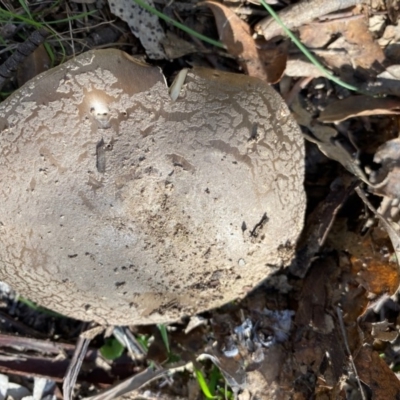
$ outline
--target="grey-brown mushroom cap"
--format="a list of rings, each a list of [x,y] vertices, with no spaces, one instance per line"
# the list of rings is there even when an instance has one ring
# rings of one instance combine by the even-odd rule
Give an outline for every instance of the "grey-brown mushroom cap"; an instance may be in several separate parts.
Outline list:
[[[304,167],[304,143],[298,128],[283,101],[273,89],[261,81],[246,76],[201,69],[190,70],[178,99],[171,102],[162,74],[158,69],[139,64],[119,50],[99,50],[89,52],[32,80],[0,105],[0,279],[6,281],[24,296],[71,317],[115,325],[165,323],[218,306],[242,296],[281,266],[287,265],[293,257],[296,241],[302,229],[305,206],[303,183]]]

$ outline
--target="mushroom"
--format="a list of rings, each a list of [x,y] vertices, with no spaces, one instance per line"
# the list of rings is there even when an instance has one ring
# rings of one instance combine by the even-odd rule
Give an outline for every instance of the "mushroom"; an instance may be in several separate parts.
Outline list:
[[[268,85],[257,79],[242,75],[199,68],[188,71],[175,101],[171,100],[164,78],[159,69],[140,63],[120,50],[97,50],[88,52],[31,80],[0,105],[0,202],[0,278],[26,297],[71,317],[114,325],[166,323],[219,306],[233,299],[241,297],[282,266],[288,265],[294,255],[296,241],[302,229],[305,204],[303,184],[304,164],[304,145],[299,129],[280,96]]]

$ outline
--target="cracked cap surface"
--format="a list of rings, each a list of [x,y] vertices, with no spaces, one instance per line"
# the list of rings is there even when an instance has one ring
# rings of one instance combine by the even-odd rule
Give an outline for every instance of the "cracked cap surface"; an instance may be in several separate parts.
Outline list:
[[[288,264],[293,257],[295,244],[303,226],[305,199],[303,186],[304,164],[304,145],[299,129],[279,95],[267,84],[246,76],[198,68],[189,71],[177,101],[172,102],[160,70],[140,64],[119,50],[99,50],[86,53],[33,79],[0,105],[0,189],[2,206],[0,210],[0,277],[23,295],[45,306],[74,318],[118,325],[165,323],[218,306],[242,296],[279,267]]]

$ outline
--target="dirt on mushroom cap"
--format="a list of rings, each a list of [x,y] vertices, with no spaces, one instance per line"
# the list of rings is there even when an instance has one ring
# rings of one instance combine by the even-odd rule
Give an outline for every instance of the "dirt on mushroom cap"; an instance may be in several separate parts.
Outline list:
[[[221,305],[246,293],[279,267],[288,264],[293,256],[295,244],[303,226],[305,199],[303,187],[304,161],[303,139],[284,102],[273,89],[259,80],[245,76],[203,69],[190,70],[177,102],[171,101],[162,74],[158,69],[139,64],[119,50],[100,50],[89,52],[32,80],[0,105],[0,188],[2,206],[0,210],[0,277],[25,296],[43,305],[75,318],[119,325],[168,322]]]

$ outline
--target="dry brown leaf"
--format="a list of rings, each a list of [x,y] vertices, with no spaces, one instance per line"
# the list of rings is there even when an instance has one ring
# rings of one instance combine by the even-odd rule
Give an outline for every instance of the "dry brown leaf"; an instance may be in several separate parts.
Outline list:
[[[165,59],[166,55],[161,42],[165,39],[165,34],[158,17],[143,8],[131,0],[108,0],[111,12],[115,15],[120,18],[128,24],[133,34],[139,39],[149,58],[156,59]],[[154,7],[153,0],[145,0],[150,6]]]
[[[279,17],[285,26],[290,29],[295,29],[308,23],[318,18],[336,11],[351,7],[361,2],[358,0],[300,0],[291,5],[288,6],[279,12]],[[255,29],[257,33],[264,36],[267,41],[274,37],[283,34],[282,26],[271,17],[267,17],[256,24]]]
[[[340,220],[333,229],[331,234],[328,240],[328,244],[332,247],[344,251],[349,255],[351,280],[360,284],[365,290],[378,296],[386,293],[390,295],[395,293],[399,285],[400,280],[398,267],[396,262],[388,260],[387,253],[382,252],[382,248],[391,247],[389,239],[386,234],[383,234],[380,227],[376,227],[371,230],[368,235],[362,237],[360,234],[349,231],[345,220]]]
[[[214,15],[220,39],[227,47],[228,52],[239,59],[249,74],[258,74],[261,79],[267,78],[263,74],[263,70],[258,56],[258,52],[254,41],[251,35],[250,27],[233,12],[228,8],[219,3],[211,1],[206,1],[205,4],[210,8]]]
[[[17,77],[18,85],[21,86],[29,80],[50,68],[51,61],[47,52],[45,48],[42,43],[33,53],[29,55],[19,67],[17,73]]]
[[[246,389],[250,391],[252,399],[279,399],[287,398],[284,394],[284,390],[280,384],[281,383],[283,371],[284,362],[292,357],[283,346],[277,345],[270,348],[263,349],[264,351],[264,358],[257,368],[253,369],[249,368],[246,375]]]
[[[297,362],[301,365],[306,365],[308,366],[317,373],[325,355],[325,349],[322,348],[321,343],[321,335],[310,335],[302,335],[298,341],[294,343],[294,356]]]
[[[386,3],[387,13],[390,20],[393,24],[396,24],[400,15],[400,8],[398,0],[386,0],[385,3]]]
[[[369,386],[372,393],[371,400],[394,399],[400,398],[400,382],[394,373],[380,356],[368,346],[364,346],[360,351],[355,359],[355,363],[358,374],[362,382]]]
[[[191,53],[193,53],[197,50],[195,45],[181,38],[177,35],[170,31],[167,31],[165,37],[161,42],[161,43],[168,58],[171,60],[182,57]]]
[[[399,273],[397,264],[386,260],[386,264],[375,260],[368,260],[369,256],[365,259],[361,258],[351,257],[351,262],[355,265],[360,266],[367,262],[367,267],[360,270],[357,279],[360,283],[368,292],[380,295],[384,293],[388,293],[391,295],[395,293],[399,286]]]
[[[339,300],[344,315],[343,319],[346,326],[347,338],[352,353],[362,345],[363,337],[360,333],[360,326],[354,323],[366,312],[368,308],[374,305],[371,301],[371,293],[375,294],[375,299],[383,299],[393,294],[397,289],[399,281],[399,271],[396,263],[391,261],[388,257],[390,253],[382,251],[382,249],[391,247],[390,241],[387,234],[378,226],[370,230],[369,235],[362,237],[359,232],[353,232],[349,230],[347,218],[338,218],[335,223],[327,240],[327,247],[336,249],[339,253],[341,275],[339,287],[334,288],[332,297]]]
[[[352,149],[353,145],[344,136],[339,134],[336,130],[331,127],[325,125],[314,120],[312,115],[302,106],[299,95],[293,102],[291,107],[298,124],[307,128],[311,133],[311,134],[303,132],[305,138],[318,146],[321,152],[329,158],[338,162],[354,175],[364,182],[370,185],[370,183],[361,167],[356,155],[356,149]]]
[[[345,47],[351,59],[352,64],[355,69],[368,70],[369,73],[375,70],[380,73],[383,69],[380,65],[384,62],[385,57],[382,49],[374,39],[371,34],[368,28],[368,21],[367,17],[358,19],[344,21],[345,27],[340,31],[346,40],[346,45]],[[335,47],[334,43],[328,47],[334,49]]]
[[[311,48],[315,49],[319,49],[325,47],[331,40],[332,35],[330,31],[329,27],[332,22],[326,23],[320,22],[311,23],[300,27],[299,33],[301,42]],[[316,31],[318,31],[318,35],[315,35]]]
[[[296,326],[311,326],[316,331],[326,334],[330,333],[334,328],[332,317],[327,312],[331,305],[331,299],[328,295],[327,285],[331,282],[334,275],[337,270],[337,263],[330,257],[316,259],[304,281],[303,288],[300,295],[299,304],[295,319]]]
[[[251,34],[251,30],[247,23],[240,19],[233,11],[219,3],[211,1],[207,1],[203,3],[209,7],[214,15],[220,39],[225,45],[229,53],[238,58],[242,67],[248,75],[261,79],[270,83],[275,83],[280,80],[286,67],[286,52],[282,51],[278,49],[267,51],[259,49]]]
[[[286,76],[297,77],[308,77],[315,78],[319,77],[324,76],[320,69],[300,55],[298,58],[294,57],[287,59],[285,74]]]
[[[385,58],[383,51],[371,34],[368,28],[368,21],[367,17],[360,15],[359,18],[334,20],[322,23],[311,24],[300,28],[300,33],[301,41],[307,46],[313,48],[320,48],[326,45],[331,41],[333,37],[337,36],[338,38],[330,44],[327,49],[314,51],[316,54],[323,59],[328,66],[338,69],[342,71],[343,67],[349,68],[351,66],[366,75],[375,75],[383,70],[382,64]]]
[[[339,122],[354,117],[376,115],[387,115],[400,114],[400,99],[395,97],[377,98],[364,95],[357,96],[352,96],[332,103],[325,108],[320,115],[319,120],[325,122]]]
[[[389,323],[386,319],[383,321],[376,322],[371,324],[371,333],[374,339],[376,339],[382,341],[392,342],[392,341],[396,340],[399,335],[399,333],[393,323]]]
[[[287,42],[278,47],[272,50],[259,50],[259,56],[267,75],[267,82],[273,84],[274,84],[280,81],[283,75],[286,70],[287,58]]]
[[[388,141],[378,148],[373,159],[375,163],[380,164],[380,168],[378,170],[371,172],[370,177],[371,182],[374,184],[374,193],[381,196],[385,196],[391,199],[396,199],[400,197],[400,152],[399,154],[400,146],[400,139],[396,138]]]

